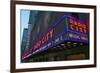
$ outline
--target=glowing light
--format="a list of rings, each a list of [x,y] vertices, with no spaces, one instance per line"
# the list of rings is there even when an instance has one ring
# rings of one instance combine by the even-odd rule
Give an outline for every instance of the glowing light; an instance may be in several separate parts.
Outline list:
[[[88,26],[86,26],[87,24],[82,23],[79,21],[75,19],[69,18],[69,29],[72,30],[83,33],[87,33],[87,31],[88,31],[86,27]]]
[[[51,31],[46,34],[43,38],[36,43],[36,45],[34,45],[34,49],[37,49],[38,48],[47,41],[51,38],[53,37],[53,28]]]

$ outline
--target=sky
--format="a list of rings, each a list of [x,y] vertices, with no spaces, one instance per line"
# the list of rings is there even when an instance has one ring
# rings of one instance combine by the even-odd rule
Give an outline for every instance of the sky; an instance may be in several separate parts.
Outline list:
[[[23,32],[24,28],[28,28],[29,15],[30,11],[31,10],[21,10],[20,14],[21,12],[21,26],[20,24],[21,28],[20,26],[21,31],[20,32],[21,36],[21,40],[22,40]]]

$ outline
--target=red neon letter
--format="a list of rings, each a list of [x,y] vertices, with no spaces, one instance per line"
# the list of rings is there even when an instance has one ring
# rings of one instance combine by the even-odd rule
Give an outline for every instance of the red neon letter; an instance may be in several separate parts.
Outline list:
[[[70,18],[70,24],[73,24],[73,19]]]
[[[52,38],[53,34],[53,28],[50,32],[50,38]]]

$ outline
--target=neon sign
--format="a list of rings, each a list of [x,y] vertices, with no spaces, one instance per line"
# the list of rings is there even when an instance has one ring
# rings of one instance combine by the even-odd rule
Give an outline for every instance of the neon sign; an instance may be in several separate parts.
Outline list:
[[[69,18],[69,29],[77,32],[83,33],[87,33],[87,28],[86,24],[83,23],[75,19]]]
[[[34,49],[37,49],[38,48],[47,41],[54,36],[53,35],[54,30],[52,28],[52,30],[48,32],[45,36],[34,45]]]
[[[47,48],[53,44],[57,43],[62,40],[65,39],[69,40],[70,41],[78,41],[83,42],[81,41],[86,42],[88,41],[87,31],[87,27],[85,23],[83,23],[77,19],[74,18],[66,15],[63,16],[66,16],[62,19],[65,20],[67,17],[68,20],[66,21],[70,22],[67,24],[69,25],[68,30],[66,29],[64,24],[59,24],[62,22],[60,21],[61,22],[57,21],[60,22],[56,24],[53,28],[51,26],[51,30],[43,36],[43,38],[38,41],[34,46],[34,50],[38,50],[39,52],[39,49],[42,50],[46,48]],[[61,38],[61,36],[63,37],[63,35],[60,35],[59,38],[58,35],[62,33],[64,32],[66,36],[63,38]],[[59,29],[58,30],[59,26],[59,25],[64,26],[62,27],[64,28],[59,31]],[[75,32],[70,32],[73,30]],[[56,34],[58,31],[60,32],[57,34]],[[58,37],[57,39],[54,37]],[[50,42],[50,38],[52,41]],[[67,30],[66,32],[64,31]],[[49,41],[49,44],[46,43],[48,43]],[[68,39],[69,38],[71,39]],[[51,43],[52,42],[54,43]]]

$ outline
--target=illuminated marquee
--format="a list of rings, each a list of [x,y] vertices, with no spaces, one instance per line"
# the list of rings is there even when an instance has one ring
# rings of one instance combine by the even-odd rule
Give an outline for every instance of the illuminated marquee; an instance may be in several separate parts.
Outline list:
[[[67,16],[63,17],[63,19],[59,21],[60,22],[56,24],[53,28],[51,26],[51,30],[44,35],[34,46],[34,53],[33,51],[34,55],[36,53],[52,47],[56,45],[65,41],[75,41],[79,42],[77,41],[82,42],[88,42],[88,34],[87,36],[88,30],[87,32],[88,28],[87,30],[87,24],[86,24],[81,21],[77,19],[66,15]],[[64,22],[66,18],[68,22],[69,23],[66,23],[66,25],[65,24],[60,24],[62,20],[63,21],[64,19]],[[59,31],[58,27],[60,27],[60,25],[63,26],[63,29],[59,29],[61,30]],[[68,25],[67,28],[68,26],[68,29],[64,28],[67,27],[65,26]],[[55,33],[60,32],[57,34]]]

